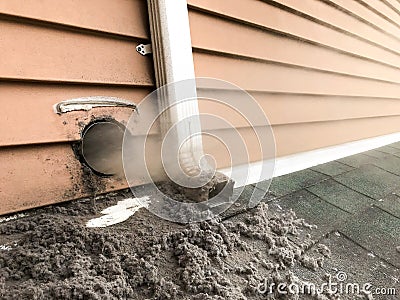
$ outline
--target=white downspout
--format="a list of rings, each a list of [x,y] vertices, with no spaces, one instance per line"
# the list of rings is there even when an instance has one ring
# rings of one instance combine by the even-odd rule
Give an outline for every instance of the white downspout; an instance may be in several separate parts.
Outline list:
[[[191,117],[190,126],[179,126],[175,134],[178,145],[184,144],[179,153],[179,160],[184,171],[189,175],[196,175],[199,171],[199,161],[203,154],[203,148],[201,134],[201,126],[200,122],[195,79],[191,40],[187,5],[186,0],[148,0],[148,6],[153,56],[157,88],[166,85],[183,80],[191,80],[188,88],[185,82],[185,97],[192,99],[191,101],[180,102],[176,105],[174,105],[177,94],[181,92],[176,86],[172,85],[166,91],[164,95],[160,95],[159,109],[162,111],[167,108],[172,108],[160,116],[160,125],[163,137],[171,127],[186,118]],[[183,143],[190,135],[191,137],[187,142]]]

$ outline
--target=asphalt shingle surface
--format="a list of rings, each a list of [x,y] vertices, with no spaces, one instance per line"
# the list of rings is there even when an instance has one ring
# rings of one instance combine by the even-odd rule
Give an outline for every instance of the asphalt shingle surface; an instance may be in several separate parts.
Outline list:
[[[319,239],[324,235],[337,229],[340,224],[345,221],[350,214],[317,197],[311,193],[305,190],[301,190],[294,193],[273,201],[270,204],[270,209],[275,210],[288,210],[292,209],[296,214],[297,217],[302,218],[309,224],[317,225],[316,229],[312,231],[312,238]],[[300,234],[300,240],[302,237]]]
[[[315,195],[328,202],[348,212],[353,213],[357,213],[365,209],[375,203],[379,203],[377,201],[369,197],[363,195],[349,188],[338,182],[333,179],[329,179],[308,188],[307,189]]]
[[[277,196],[282,196],[312,185],[324,180],[329,179],[329,176],[309,169],[305,169],[307,170],[303,170],[279,177],[273,179],[271,185],[269,189],[271,193]]]
[[[376,149],[372,149],[374,150],[370,150],[363,153],[365,155],[375,158],[379,159],[384,158],[389,154],[384,152],[383,152]]]
[[[340,271],[346,272],[350,283],[371,283],[373,287],[397,288],[397,295],[385,296],[374,295],[374,299],[400,299],[400,142],[389,145],[307,169],[273,179],[270,190],[277,197],[270,200],[270,210],[281,210],[292,209],[298,217],[304,218],[306,222],[317,225],[318,229],[314,231],[312,238],[327,245],[332,251],[332,259],[328,260],[322,272],[333,274]],[[325,274],[309,273],[312,278],[321,277]],[[342,295],[342,299],[355,299],[354,295]],[[299,239],[303,238],[300,233]]]
[[[349,220],[339,231],[344,234],[349,238],[358,244],[381,257],[400,269],[400,254],[396,249],[400,244],[400,219],[384,211],[378,207],[371,207],[355,218]]]
[[[389,195],[380,200],[376,205],[377,206],[389,213],[392,214],[398,218],[400,218],[400,196],[397,194],[393,193]]]
[[[395,148],[400,150],[400,142],[395,142],[397,143],[393,143],[389,145],[385,146],[386,147],[390,147]],[[383,148],[382,146],[381,148]]]
[[[394,154],[399,152],[400,148],[393,147],[392,145],[386,145],[388,146],[384,146],[376,149],[374,150],[389,154]]]
[[[367,164],[371,164],[378,159],[361,153],[361,154],[354,155],[342,158],[337,160],[339,162],[355,168],[358,168],[363,165]]]
[[[331,259],[326,260],[322,270],[318,270],[320,278],[323,272],[331,275],[332,283],[357,284],[361,287],[368,283],[371,284],[370,292],[378,288],[398,288],[400,279],[400,270],[397,268],[383,261],[379,258],[339,233],[335,233],[320,242],[331,249]],[[388,299],[393,300],[398,299],[399,295],[378,295],[374,294],[374,299]],[[341,299],[356,299],[355,295],[351,293],[341,293]],[[313,247],[310,251],[314,251]],[[339,281],[338,277],[342,279]]]
[[[400,178],[393,174],[383,170],[375,166],[369,165],[364,165],[359,168],[349,172],[336,176],[335,180],[350,188],[375,199],[380,199],[382,198],[394,190],[400,183]]]
[[[354,168],[336,161],[332,161],[327,163],[316,166],[312,168],[311,169],[318,172],[325,174],[325,175],[334,176],[347,172],[353,169],[355,169]]]
[[[382,159],[376,160],[373,164],[376,166],[382,169],[392,173],[400,176],[400,157],[398,157],[393,155],[389,155]]]

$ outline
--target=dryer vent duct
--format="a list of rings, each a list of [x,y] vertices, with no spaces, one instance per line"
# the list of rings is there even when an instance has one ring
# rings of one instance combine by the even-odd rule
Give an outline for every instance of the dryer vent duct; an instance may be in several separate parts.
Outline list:
[[[112,120],[98,120],[91,123],[83,130],[80,151],[83,162],[94,171],[97,175],[118,175],[123,174],[122,151],[122,147],[125,127],[121,124]]]

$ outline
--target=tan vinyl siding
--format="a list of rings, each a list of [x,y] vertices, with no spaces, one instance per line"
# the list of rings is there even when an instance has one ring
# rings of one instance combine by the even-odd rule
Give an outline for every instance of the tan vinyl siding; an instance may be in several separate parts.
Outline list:
[[[398,54],[399,53],[400,41],[399,37],[383,34],[371,26],[359,21],[358,19],[352,16],[322,2],[315,0],[311,0],[313,2],[289,0],[276,0],[276,3],[283,6],[294,10],[301,13],[303,17],[307,18],[311,20],[332,28],[340,32],[341,31],[346,34],[354,37],[358,39]]]
[[[70,0],[64,1],[40,0],[19,1],[0,1],[0,49],[1,53],[0,68],[0,103],[1,107],[0,130],[0,214],[55,202],[81,197],[91,193],[85,183],[79,161],[75,157],[70,143],[80,139],[82,128],[94,118],[105,116],[113,116],[117,121],[126,122],[131,113],[131,109],[117,108],[98,108],[87,112],[81,111],[60,115],[54,114],[53,105],[63,100],[88,96],[110,96],[123,98],[138,104],[154,87],[152,57],[139,55],[134,48],[139,44],[149,42],[148,19],[146,2],[139,0],[90,0],[84,1]],[[103,191],[116,189],[126,186],[126,181],[115,178],[100,179]]]
[[[391,6],[379,1],[312,0],[308,1],[285,0],[271,1],[241,0],[223,1],[201,0],[188,0],[196,76],[212,77],[229,81],[245,89],[257,100],[272,124],[277,145],[277,156],[283,156],[400,131],[400,15]],[[220,167],[230,165],[211,143],[205,143],[207,150],[218,156]],[[256,161],[261,158],[250,137],[246,143],[250,150],[250,161]],[[224,110],[205,104],[200,106],[200,112],[219,112],[224,118]],[[251,131],[244,122],[231,120],[246,137]],[[371,2],[369,6],[363,2]]]
[[[0,25],[2,29],[2,42],[0,50],[3,54],[0,74],[3,79],[27,80],[93,84],[118,84],[134,86],[152,86],[151,61],[147,58],[137,54],[135,48],[138,43],[133,40],[117,39],[101,36],[52,28],[17,22],[12,22],[1,20]]]
[[[29,18],[33,21],[46,21],[47,25],[51,24],[60,26],[63,25],[74,28],[80,31],[91,30],[98,32],[107,33],[135,38],[148,39],[148,30],[146,1],[140,0],[115,0],[111,1],[107,0],[87,0],[83,1],[77,0],[60,1],[48,0],[25,0],[22,6],[20,0],[9,0],[0,2],[0,12],[4,17],[9,16]]]
[[[284,156],[293,154],[293,149],[297,149],[295,153],[307,151],[311,149],[317,149],[321,147],[321,141],[326,146],[325,138],[329,137],[329,145],[334,145],[343,143],[343,141],[352,141],[354,138],[354,133],[357,132],[357,139],[364,139],[369,137],[382,135],[388,132],[398,131],[400,116],[392,116],[388,117],[362,118],[363,119],[297,123],[278,125],[273,126],[275,138],[280,156]],[[238,132],[242,135],[249,152],[250,161],[259,161],[260,153],[257,140],[253,130],[247,126],[242,128],[238,128]],[[212,142],[207,139],[204,146],[207,153],[212,153],[219,165],[220,166],[230,166],[229,156],[225,152],[221,151],[221,143]],[[233,130],[221,129],[214,132],[223,140],[230,140],[233,135]],[[234,162],[243,164],[247,163],[246,158],[242,158],[236,157]]]
[[[381,98],[353,97],[349,96],[334,96],[322,95],[278,93],[268,92],[249,92],[256,100],[267,116],[269,116],[269,120],[272,125],[277,125],[331,121],[391,116],[400,116],[400,107],[398,104],[399,99]],[[247,122],[235,115],[220,103],[203,100],[199,106],[202,113],[212,114],[218,111],[218,115],[227,120],[236,127],[243,127],[248,126]],[[231,100],[240,101],[241,93],[231,92],[229,96]],[[212,94],[214,98],[218,99],[219,91],[211,90],[206,92],[202,90],[202,95]],[[212,129],[209,124],[204,124],[204,129]],[[223,93],[226,98],[227,93],[225,90]],[[379,110],[375,109],[380,106]]]
[[[1,204],[0,211],[2,214],[59,202],[72,199],[90,194],[90,187],[82,185],[82,181],[86,179],[83,174],[79,163],[74,156],[70,144],[64,143],[58,144],[46,144],[26,146],[8,147],[1,148],[0,155],[1,168],[0,177],[1,186],[0,193]],[[106,189],[112,189],[124,187],[126,182],[111,180],[103,180],[103,183],[107,185]]]
[[[320,45],[309,43],[296,39],[292,39],[269,30],[261,30],[257,28],[249,26],[245,26],[237,22],[221,18],[217,18],[208,14],[196,11],[190,11],[192,31],[192,40],[195,52],[206,50],[220,52],[223,48],[223,53],[235,55],[240,55],[249,58],[279,62],[323,70],[384,80],[389,81],[400,82],[399,68],[382,64],[378,62],[367,60],[361,57],[356,57],[324,47]],[[231,35],[224,35],[227,31],[235,33],[233,39]],[[314,52],[317,56],[309,55]],[[214,34],[207,34],[212,31]]]
[[[361,3],[368,8],[387,20],[392,23],[398,27],[400,27],[400,15],[396,12],[394,11],[388,6],[386,1],[366,0],[357,0]]]
[[[345,12],[347,14],[369,25],[377,30],[392,36],[399,39],[399,27],[385,19],[381,17],[363,5],[359,2],[355,1],[341,0],[324,0],[325,3]]]
[[[76,158],[69,143],[47,143],[49,144],[27,145],[23,145],[7,147],[2,147],[0,153],[1,170],[0,175],[0,214],[4,214],[16,211],[88,196],[93,196],[93,188],[90,182],[94,182],[99,188],[96,192],[99,193],[126,188],[127,184],[125,180],[115,176],[103,178],[95,175],[91,177],[84,173],[79,162]],[[152,158],[157,156],[159,152],[159,137],[149,138],[148,144],[150,150],[146,153]],[[148,164],[150,169],[159,168],[158,162],[154,163],[150,158]],[[136,182],[130,179],[130,184],[134,185],[144,184],[139,177]]]
[[[396,0],[384,0],[382,1],[388,6],[394,11],[398,14],[400,14],[400,2],[399,2]]]
[[[105,96],[119,97],[136,102],[144,98],[151,90],[149,87],[138,87],[107,85],[85,85],[69,84],[56,83],[58,84],[23,82],[15,82],[8,81],[0,83],[0,104],[2,109],[0,121],[0,125],[1,137],[0,141],[2,146],[11,146],[33,144],[75,141],[80,138],[81,128],[80,124],[89,122],[93,113],[98,116],[105,115],[113,115],[117,120],[122,121],[129,117],[131,111],[126,109],[102,108],[97,108],[89,112],[78,111],[60,115],[55,114],[53,110],[53,105],[59,101],[81,97],[100,95]]]

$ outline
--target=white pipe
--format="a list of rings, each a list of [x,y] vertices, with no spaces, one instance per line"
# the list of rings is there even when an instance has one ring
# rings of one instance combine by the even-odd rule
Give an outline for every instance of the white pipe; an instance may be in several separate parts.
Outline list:
[[[179,158],[184,171],[190,174],[193,170],[199,168],[198,163],[203,154],[203,149],[201,135],[201,128],[197,98],[191,39],[188,14],[187,4],[185,0],[148,0],[148,6],[151,34],[152,48],[157,88],[176,82],[184,80],[190,80],[185,83],[184,93],[185,98],[190,98],[190,101],[181,102],[175,105],[176,98],[181,98],[181,86],[169,85],[164,94],[159,96],[160,101],[159,106],[160,111],[171,108],[161,115],[160,121],[160,125],[163,136],[165,136],[168,130],[175,124],[177,124],[186,118],[191,117],[190,126],[178,126],[174,135],[177,145],[182,145],[179,154]],[[182,143],[190,136],[191,137],[186,143]]]

